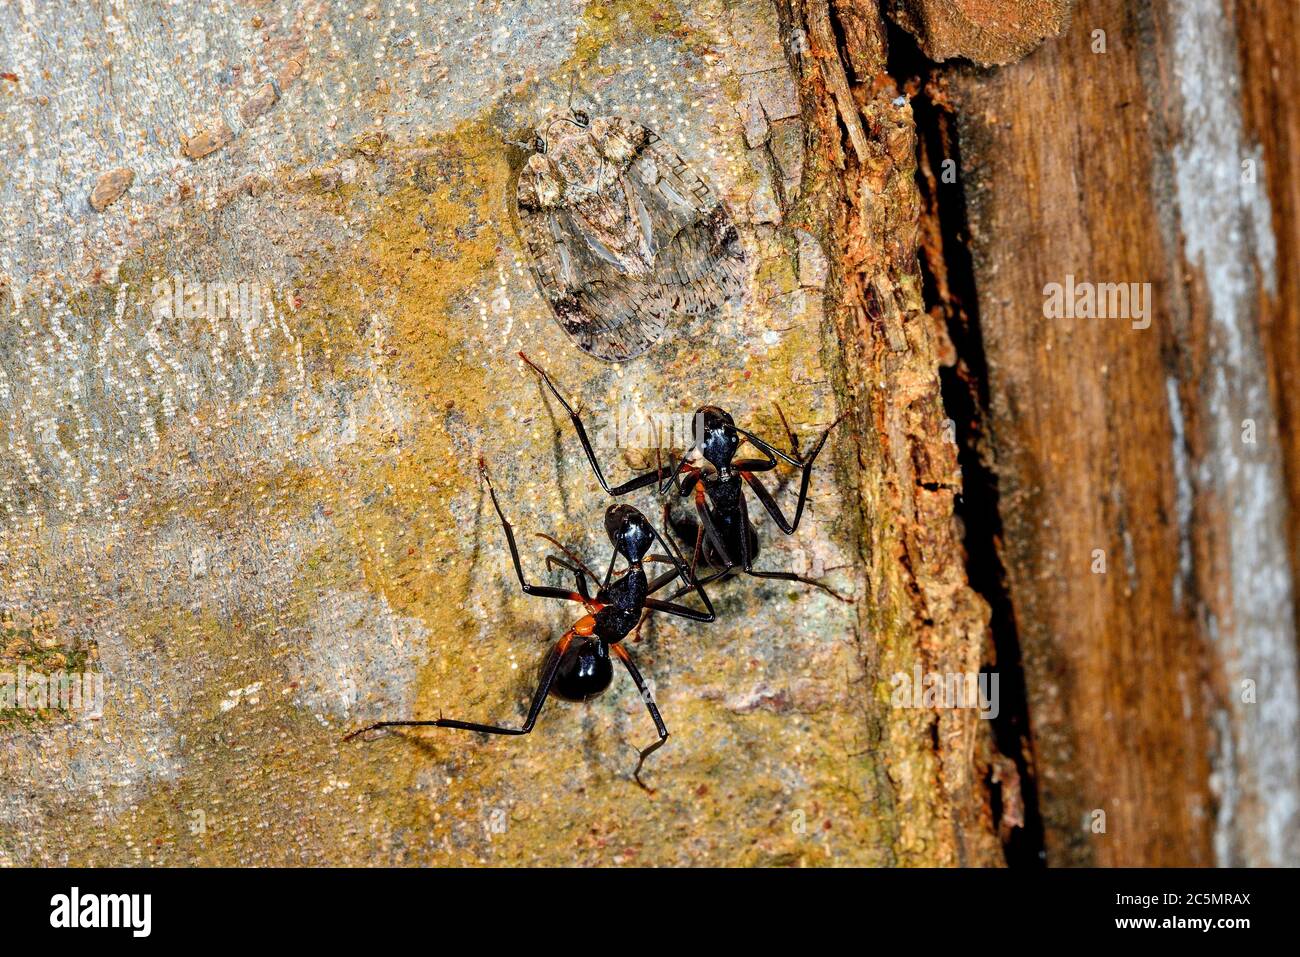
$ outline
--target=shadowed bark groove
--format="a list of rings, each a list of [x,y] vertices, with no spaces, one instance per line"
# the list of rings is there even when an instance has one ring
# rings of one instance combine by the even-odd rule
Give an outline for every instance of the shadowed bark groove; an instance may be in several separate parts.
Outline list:
[[[1042,866],[1045,857],[1032,750],[1031,726],[1014,609],[998,547],[1002,534],[998,481],[987,424],[989,408],[988,369],[981,335],[964,197],[956,172],[962,165],[956,127],[957,118],[949,100],[945,75],[899,29],[890,30],[890,67],[910,98],[918,129],[919,183],[924,205],[921,257],[925,301],[934,317],[943,323],[953,344],[941,368],[944,402],[952,421],[963,485],[955,506],[962,521],[967,573],[972,586],[990,606],[994,669],[999,678],[1000,708],[992,723],[998,750],[991,768],[995,816],[1010,866]]]

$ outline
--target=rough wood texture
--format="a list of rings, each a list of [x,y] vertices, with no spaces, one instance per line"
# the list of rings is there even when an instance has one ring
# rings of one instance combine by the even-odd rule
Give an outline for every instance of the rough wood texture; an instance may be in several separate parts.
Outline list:
[[[1073,0],[890,0],[888,6],[891,17],[916,37],[927,57],[937,61],[960,58],[984,65],[1013,63],[1038,46],[1045,38],[1058,35],[1067,25]]]
[[[1262,292],[1260,321],[1286,471],[1290,519],[1288,529],[1295,573],[1300,577],[1300,72],[1293,66],[1300,61],[1300,5],[1272,0],[1234,4],[1241,69],[1240,95],[1247,142],[1258,146],[1258,154],[1245,157],[1257,162],[1256,174],[1266,187],[1272,210],[1271,223],[1276,246],[1273,258],[1274,284]]]
[[[1246,14],[1248,114],[1258,135],[1242,121],[1240,42],[1232,20],[1217,5],[1179,0],[1146,7],[1096,0],[1077,7],[1071,31],[1013,66],[990,74],[961,70],[935,86],[956,115],[971,244],[988,393],[986,456],[997,477],[1010,601],[1024,658],[1049,862],[1114,864],[1297,863],[1300,845],[1296,654],[1286,472],[1294,494],[1295,442],[1279,438],[1279,419],[1294,422],[1294,399],[1273,400],[1295,368],[1295,306],[1278,309],[1280,249],[1294,250],[1294,179],[1287,165],[1295,124],[1258,82],[1268,60],[1262,25],[1293,14]],[[1149,328],[1127,318],[1046,318],[1045,286],[1075,281],[1150,283],[1154,295]],[[1257,179],[1242,176],[1245,161],[1256,163]],[[1280,242],[1272,230],[1280,220],[1290,234]],[[1294,283],[1294,255],[1284,273]]]
[[[917,253],[920,206],[916,182],[916,144],[910,108],[887,74],[884,25],[871,23],[861,4],[800,0],[787,13],[809,39],[802,71],[807,116],[811,119],[810,175],[816,185],[796,214],[816,229],[831,253],[831,317],[838,337],[843,387],[853,397],[858,475],[859,547],[871,601],[860,606],[859,633],[871,636],[867,671],[886,680],[895,673],[976,673],[985,661],[987,610],[967,585],[953,503],[960,481],[940,394],[938,366],[947,339],[923,308]],[[989,768],[991,744],[987,726],[971,710],[894,711],[879,729],[909,860],[983,864],[995,858],[984,781]],[[844,37],[843,49],[828,42],[835,32]],[[826,29],[833,16],[840,30]]]

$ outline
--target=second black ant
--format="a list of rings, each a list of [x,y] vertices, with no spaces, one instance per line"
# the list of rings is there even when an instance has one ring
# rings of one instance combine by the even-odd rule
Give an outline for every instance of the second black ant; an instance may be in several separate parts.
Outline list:
[[[841,414],[823,431],[806,458],[800,456],[798,442],[778,405],[777,410],[792,446],[792,455],[781,451],[750,432],[736,425],[730,413],[714,405],[700,406],[695,415],[695,440],[671,470],[660,466],[613,487],[608,484],[579,414],[568,404],[545,371],[521,352],[519,357],[534,370],[568,414],[598,482],[609,495],[617,497],[658,484],[661,494],[674,485],[681,500],[693,499],[694,511],[674,516],[665,504],[665,521],[685,546],[692,547],[691,574],[701,562],[713,570],[698,580],[704,585],[742,573],[757,578],[799,582],[817,587],[843,602],[853,602],[824,583],[792,572],[755,569],[754,562],[760,550],[759,534],[751,520],[744,489],[746,485],[783,534],[792,535],[797,530],[806,505],[814,463],[831,432],[848,413]],[[792,519],[788,519],[757,473],[775,470],[779,460],[796,467],[802,472],[798,498]],[[736,459],[742,440],[748,440],[764,457]],[[692,465],[691,452],[698,451],[702,462]]]

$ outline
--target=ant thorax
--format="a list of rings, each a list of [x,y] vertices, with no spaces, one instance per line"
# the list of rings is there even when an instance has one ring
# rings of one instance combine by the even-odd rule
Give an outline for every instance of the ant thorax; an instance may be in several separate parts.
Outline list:
[[[729,464],[722,467],[719,467],[705,457],[699,449],[693,449],[686,463],[699,472],[702,479],[711,486],[719,482],[726,482],[737,479],[740,472]]]

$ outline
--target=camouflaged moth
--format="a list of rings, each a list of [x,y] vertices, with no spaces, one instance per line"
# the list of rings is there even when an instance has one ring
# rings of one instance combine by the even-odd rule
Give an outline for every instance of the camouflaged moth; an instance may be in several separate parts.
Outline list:
[[[673,315],[705,315],[744,288],[746,258],[735,226],[722,204],[698,175],[652,131],[635,121],[616,116],[590,118],[581,110],[551,115],[538,127],[517,187],[519,223],[538,283],[562,327],[583,351],[605,361],[622,361],[642,354],[659,339]]]

